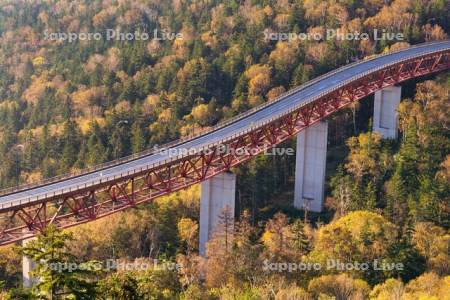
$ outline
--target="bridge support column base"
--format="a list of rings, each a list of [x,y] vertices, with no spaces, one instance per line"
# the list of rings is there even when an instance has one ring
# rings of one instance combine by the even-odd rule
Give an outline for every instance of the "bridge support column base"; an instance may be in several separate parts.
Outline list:
[[[297,138],[296,167],[295,178],[294,207],[315,212],[321,212],[323,207],[324,197],[324,189],[326,162],[327,144],[328,124],[322,121],[313,125],[298,133]]]
[[[373,127],[373,131],[379,132],[383,138],[396,139],[398,135],[398,131],[397,108],[401,99],[401,87],[395,86],[391,86],[383,89],[379,91],[375,92],[374,104]]]
[[[29,288],[33,287],[36,283],[37,282],[36,278],[32,277],[29,273],[35,268],[36,264],[35,262],[28,257],[24,255],[22,258],[22,271],[23,287],[25,288]],[[32,238],[26,239],[22,241],[22,247],[26,247],[28,243],[36,239],[37,238]]]
[[[220,217],[224,209],[230,209],[231,217],[234,221],[235,200],[236,182],[236,175],[230,172],[226,172],[217,175],[210,179],[201,183],[200,217],[199,249],[200,256],[206,256],[206,246],[220,220]]]

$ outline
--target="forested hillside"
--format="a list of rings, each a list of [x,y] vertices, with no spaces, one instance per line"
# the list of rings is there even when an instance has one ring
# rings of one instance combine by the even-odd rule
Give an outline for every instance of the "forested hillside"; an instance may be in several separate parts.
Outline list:
[[[6,187],[90,166],[173,140],[273,98],[288,89],[336,67],[389,49],[430,40],[446,38],[450,27],[448,2],[442,0],[426,1],[401,0],[396,1],[232,1],[1,1],[0,6],[0,135],[0,156],[4,158],[0,166],[0,186]],[[345,32],[371,32],[375,28],[404,33],[405,41],[373,41],[369,40],[335,41],[298,40],[277,42],[266,38],[265,32],[323,32],[331,27]],[[105,33],[108,28],[122,32],[148,32],[152,38],[155,29],[160,39],[163,32],[181,34],[180,38],[165,40],[150,39],[143,41],[90,40],[60,41],[48,38],[51,33]]]
[[[372,104],[370,97],[330,117],[326,211],[321,214],[305,214],[292,208],[295,156],[260,156],[234,170],[237,175],[236,224],[224,211],[221,226],[208,247],[208,261],[198,256],[199,187],[161,198],[150,204],[62,232],[50,227],[29,250],[0,247],[0,279],[5,299],[49,299],[111,299],[450,299],[450,259],[450,77],[449,72],[407,83],[399,110],[400,137],[394,141],[382,140],[379,134],[371,131]],[[384,52],[427,41],[447,39],[450,33],[450,0],[444,0],[280,0],[239,0],[61,1],[0,1],[0,188],[11,187],[78,170],[144,150],[199,131],[274,98],[290,89],[337,67]],[[31,290],[20,289],[20,256],[24,251],[37,260],[91,264],[113,258],[128,262],[157,260],[181,265],[180,271],[154,268],[146,271],[93,272],[69,272],[62,275],[42,268],[36,270],[43,283]],[[404,270],[271,270],[267,263],[327,264],[327,258],[348,262],[377,260],[387,265],[401,263]],[[325,35],[331,29],[347,32],[368,32],[371,39],[274,40],[265,38],[268,33],[304,33]],[[48,38],[51,33],[100,33],[103,38],[71,41]],[[147,40],[106,40],[107,30],[126,33],[147,32],[151,38]],[[374,29],[403,34],[404,40],[375,40]],[[39,256],[45,249],[57,257]],[[296,142],[290,141],[281,146],[292,147]]]

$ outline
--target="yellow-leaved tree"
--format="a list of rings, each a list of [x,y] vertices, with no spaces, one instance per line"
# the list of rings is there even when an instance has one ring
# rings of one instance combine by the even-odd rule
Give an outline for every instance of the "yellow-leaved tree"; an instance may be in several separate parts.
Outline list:
[[[373,212],[363,211],[354,211],[339,219],[319,228],[315,237],[314,246],[307,259],[313,263],[318,263],[323,267],[321,272],[328,273],[338,273],[343,272],[329,264],[331,259],[335,263],[368,263],[370,268],[376,259],[381,260],[387,257],[389,249],[395,241],[396,235],[396,227],[382,216]],[[361,270],[350,270],[348,272],[362,277]]]

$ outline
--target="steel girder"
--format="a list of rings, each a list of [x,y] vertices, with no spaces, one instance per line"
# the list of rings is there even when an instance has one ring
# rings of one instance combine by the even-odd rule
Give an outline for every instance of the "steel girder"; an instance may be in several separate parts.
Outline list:
[[[252,128],[252,130],[214,145],[203,151],[151,169],[143,169],[139,172],[120,178],[113,182],[100,183],[94,186],[41,200],[0,210],[0,245],[12,243],[34,235],[50,224],[65,228],[88,222],[140,204],[147,203],[156,198],[179,190],[203,181],[242,163],[292,137],[305,128],[325,118],[331,114],[351,103],[359,100],[382,88],[393,85],[412,78],[436,72],[450,68],[450,51],[446,51],[400,62],[359,78],[341,87],[291,111],[287,114],[279,117],[262,126]]]

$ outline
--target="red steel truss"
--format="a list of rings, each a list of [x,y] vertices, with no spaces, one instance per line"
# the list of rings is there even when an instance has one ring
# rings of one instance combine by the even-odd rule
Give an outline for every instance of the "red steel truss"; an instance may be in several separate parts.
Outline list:
[[[205,180],[242,163],[256,155],[294,136],[301,130],[325,118],[331,114],[351,103],[359,100],[382,88],[393,85],[412,78],[436,72],[450,68],[450,51],[444,51],[400,62],[359,78],[341,87],[291,111],[287,114],[275,119],[268,123],[213,145],[208,149],[150,169],[143,169],[139,172],[122,177],[113,182],[100,183],[86,188],[9,208],[0,209],[0,245],[12,243],[34,235],[50,223],[65,228],[88,222],[140,204],[149,202],[157,197],[185,188]]]

